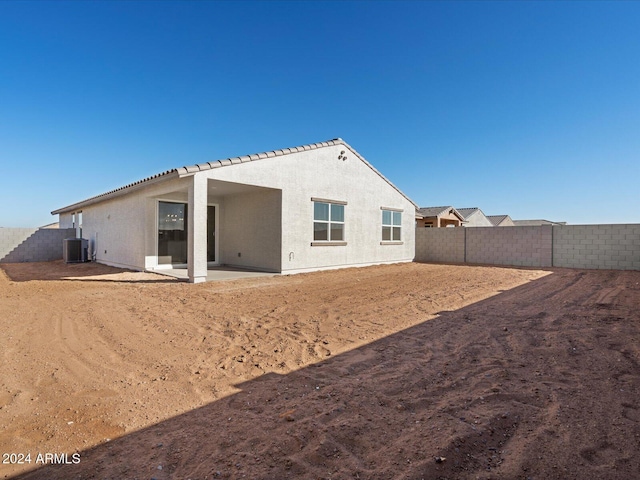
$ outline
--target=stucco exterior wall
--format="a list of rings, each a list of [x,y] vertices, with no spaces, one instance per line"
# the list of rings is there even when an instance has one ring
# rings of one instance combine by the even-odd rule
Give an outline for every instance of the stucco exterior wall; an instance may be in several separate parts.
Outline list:
[[[468,217],[466,217],[466,223],[463,224],[464,227],[493,227],[493,225],[487,217],[481,212],[477,211],[472,214]]]
[[[126,197],[122,197],[99,204],[90,206],[83,210],[83,220],[82,237],[89,240],[89,250],[91,257],[95,252],[95,260],[109,265],[140,270],[144,267],[145,213],[145,199],[140,195],[133,194]]]
[[[282,230],[281,271],[291,273],[322,268],[392,262],[411,261],[414,255],[415,235],[415,206],[342,144],[319,149],[213,169],[198,173],[208,178],[278,189],[282,191]],[[311,246],[313,239],[313,206],[312,197],[345,202],[345,246]],[[382,234],[382,218],[381,207],[402,209],[402,244],[381,244]],[[347,157],[346,161],[338,158],[343,150]]]
[[[82,237],[89,240],[89,253],[95,253],[95,261],[109,265],[137,270],[143,270],[148,266],[146,260],[157,253],[156,238],[157,197],[182,201],[187,201],[184,193],[177,196],[173,192],[180,188],[184,189],[185,181],[175,179],[135,191],[123,196],[82,208],[83,218]]]
[[[73,222],[73,215],[74,214],[70,213],[59,214],[59,228],[64,229],[68,228],[72,228],[74,227]]]
[[[510,217],[508,217],[504,219],[498,226],[502,227],[507,226],[515,226],[514,222],[513,221]]]
[[[227,197],[221,207],[220,232],[220,260],[222,264],[276,272],[280,272],[281,248],[281,192],[277,190],[263,190],[255,192],[235,195]]]
[[[416,226],[424,228],[438,228],[450,226],[450,225],[456,227],[461,225],[461,220],[457,216],[452,213],[447,212],[439,216],[425,217],[425,218],[416,220]]]

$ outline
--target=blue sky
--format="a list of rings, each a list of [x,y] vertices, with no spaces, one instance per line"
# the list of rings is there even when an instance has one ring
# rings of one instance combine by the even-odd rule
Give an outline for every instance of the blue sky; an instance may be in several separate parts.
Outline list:
[[[62,2],[0,1],[0,163],[2,169],[0,226],[37,226],[55,221],[52,210],[174,167],[342,137],[420,206],[481,207],[486,214],[509,214],[515,219],[543,218],[574,223],[640,223],[640,2],[338,1],[175,2],[167,1]]]

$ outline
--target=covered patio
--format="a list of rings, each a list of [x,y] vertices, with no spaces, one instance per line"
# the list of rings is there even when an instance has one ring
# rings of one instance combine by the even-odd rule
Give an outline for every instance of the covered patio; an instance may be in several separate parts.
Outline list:
[[[193,283],[268,275],[280,271],[281,207],[281,190],[210,179],[203,172],[166,184],[162,190],[153,192],[149,197],[147,229],[155,233],[147,236],[145,270],[186,280]]]

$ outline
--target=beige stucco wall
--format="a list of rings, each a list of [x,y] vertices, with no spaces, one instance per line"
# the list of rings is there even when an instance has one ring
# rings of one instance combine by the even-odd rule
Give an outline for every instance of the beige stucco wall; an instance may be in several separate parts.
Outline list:
[[[467,222],[462,225],[468,227],[481,227],[485,226],[489,227],[493,227],[493,225],[486,217],[482,212],[476,211],[464,220]]]
[[[502,227],[507,226],[515,226],[514,222],[513,221],[510,217],[508,217],[504,219],[498,226]]]
[[[426,219],[417,219],[416,222],[416,227],[421,228],[425,228],[426,224],[433,226],[431,227],[435,227],[435,221],[436,221],[435,217],[430,217]]]
[[[439,227],[456,226],[461,226],[461,221],[456,215],[449,213],[445,213],[438,218],[434,216],[416,220],[416,227],[426,228],[427,223],[433,228]]]

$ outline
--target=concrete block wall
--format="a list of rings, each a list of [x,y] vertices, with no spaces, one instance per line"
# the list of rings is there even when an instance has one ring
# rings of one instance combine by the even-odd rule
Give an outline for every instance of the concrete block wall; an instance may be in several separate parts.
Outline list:
[[[471,263],[540,267],[556,267],[598,269],[640,270],[640,224],[608,224],[610,225],[515,226],[511,227],[461,228],[416,228],[416,261],[420,262]]]
[[[0,263],[14,263],[48,261],[56,260],[62,258],[63,246],[63,240],[66,238],[75,237],[75,229],[49,229],[27,228],[0,228]]]
[[[636,270],[640,270],[640,224],[611,224],[609,225],[569,225],[553,227],[553,254],[554,266],[574,268]]]
[[[523,226],[504,228],[487,227],[468,229],[466,233],[466,262],[471,263],[541,267],[552,267],[552,249],[551,245],[552,233],[551,226],[546,225],[541,227]]]
[[[423,228],[416,228],[415,243],[415,261],[426,262],[461,263],[465,262],[465,229],[460,227],[454,228]]]

